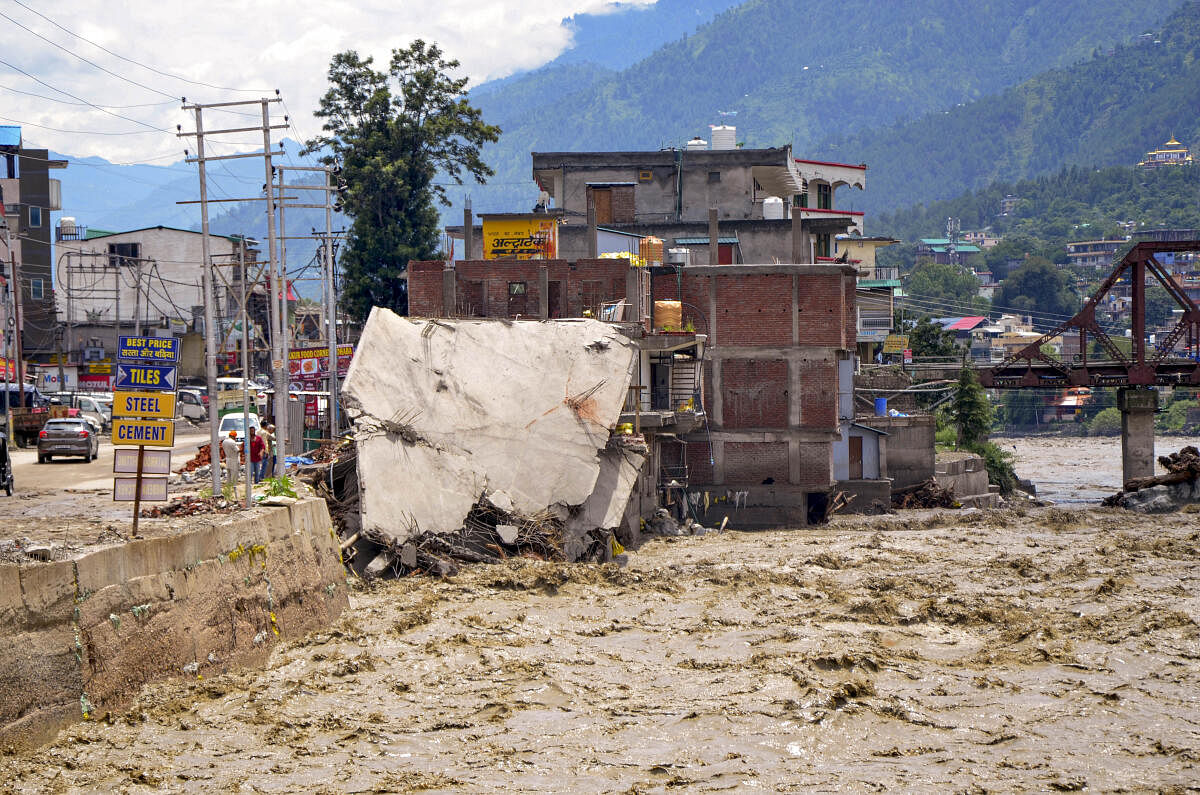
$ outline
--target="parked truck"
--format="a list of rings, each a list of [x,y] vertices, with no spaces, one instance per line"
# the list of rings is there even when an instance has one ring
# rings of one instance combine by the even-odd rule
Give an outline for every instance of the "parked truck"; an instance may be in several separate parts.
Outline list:
[[[6,394],[0,386],[0,410],[12,411],[12,440],[17,447],[35,446],[41,431],[48,420],[78,415],[78,410],[62,405],[52,406],[44,395],[31,385],[26,385],[23,391],[15,383],[10,385]]]

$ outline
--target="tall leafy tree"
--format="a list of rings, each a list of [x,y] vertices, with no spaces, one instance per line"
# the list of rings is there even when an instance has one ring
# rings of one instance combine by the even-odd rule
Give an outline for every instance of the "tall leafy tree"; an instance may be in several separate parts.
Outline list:
[[[905,291],[916,300],[928,305],[944,306],[944,316],[958,316],[968,314],[972,311],[987,312],[988,301],[979,295],[980,282],[974,274],[958,265],[934,262],[928,259],[921,259],[905,279]]]
[[[1063,271],[1041,257],[1030,257],[1025,264],[1014,270],[1004,282],[997,300],[997,305],[1007,311],[1014,309],[1035,315],[1035,321],[1047,324],[1051,320],[1066,319],[1073,316],[1079,309],[1079,300],[1071,289],[1068,277]]]
[[[334,55],[328,73],[330,85],[315,114],[324,120],[323,134],[306,143],[307,151],[325,150],[324,162],[341,164],[346,188],[343,198],[344,211],[354,220],[341,259],[344,275],[341,297],[343,309],[356,319],[364,320],[373,305],[407,313],[407,290],[403,276],[410,260],[433,258],[439,241],[437,203],[448,205],[443,187],[434,181],[439,172],[461,184],[467,175],[481,183],[494,173],[479,155],[482,144],[498,141],[500,129],[483,121],[482,114],[463,97],[469,80],[450,76],[460,63],[445,59],[438,45],[417,40],[407,47],[393,50],[386,72],[374,69],[372,57],[362,58],[353,50]]]
[[[987,441],[987,436],[992,424],[993,414],[991,406],[973,368],[965,365],[960,372],[959,381],[955,388],[950,409],[951,415],[958,431],[958,445],[972,450]]]

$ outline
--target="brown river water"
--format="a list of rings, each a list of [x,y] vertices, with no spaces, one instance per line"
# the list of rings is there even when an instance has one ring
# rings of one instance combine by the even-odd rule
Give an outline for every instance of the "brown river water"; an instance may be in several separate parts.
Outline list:
[[[329,630],[280,644],[265,669],[149,685],[129,710],[68,728],[55,743],[29,755],[0,755],[0,790],[19,792],[595,792],[879,790],[930,791],[1186,791],[1200,783],[1200,513],[1148,518],[1108,509],[1045,508],[841,518],[817,529],[656,539],[632,554],[627,568],[520,560],[469,568],[447,580],[414,578],[355,589],[350,610]]]

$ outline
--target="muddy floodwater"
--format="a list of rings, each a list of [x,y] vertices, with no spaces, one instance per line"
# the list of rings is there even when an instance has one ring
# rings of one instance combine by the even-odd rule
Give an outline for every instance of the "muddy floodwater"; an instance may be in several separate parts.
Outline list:
[[[1122,484],[1120,437],[1074,437],[1028,436],[1012,438],[992,438],[994,442],[1014,455],[1017,472],[1021,477],[1030,479],[1038,486],[1038,496],[1059,504],[1080,505],[1096,503],[1119,490]],[[1155,441],[1156,456],[1177,451],[1187,445],[1200,445],[1200,436],[1158,436]],[[1161,475],[1165,470],[1156,466],[1156,472]]]
[[[469,568],[447,580],[411,578],[358,589],[344,618],[330,630],[280,644],[266,668],[148,686],[129,710],[71,727],[52,745],[26,756],[0,755],[0,787],[20,792],[597,792],[874,790],[931,791],[1184,791],[1200,783],[1200,513],[1144,518],[1117,510],[1046,508],[847,518],[817,529],[652,540],[631,556],[628,568],[518,560]]]

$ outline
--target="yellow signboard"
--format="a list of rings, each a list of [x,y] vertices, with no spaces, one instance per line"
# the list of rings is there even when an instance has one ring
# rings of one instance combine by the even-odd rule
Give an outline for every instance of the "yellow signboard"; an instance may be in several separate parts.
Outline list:
[[[551,217],[483,219],[483,251],[485,260],[506,259],[526,260],[535,259],[553,259],[557,257],[557,220]]]
[[[909,335],[889,334],[884,342],[883,353],[889,354],[900,353],[909,348]]]
[[[122,446],[131,446],[173,447],[174,438],[174,421],[113,419],[111,444]]]
[[[112,413],[114,417],[136,417],[166,419],[174,419],[176,394],[172,392],[150,392],[116,391],[114,395]]]

